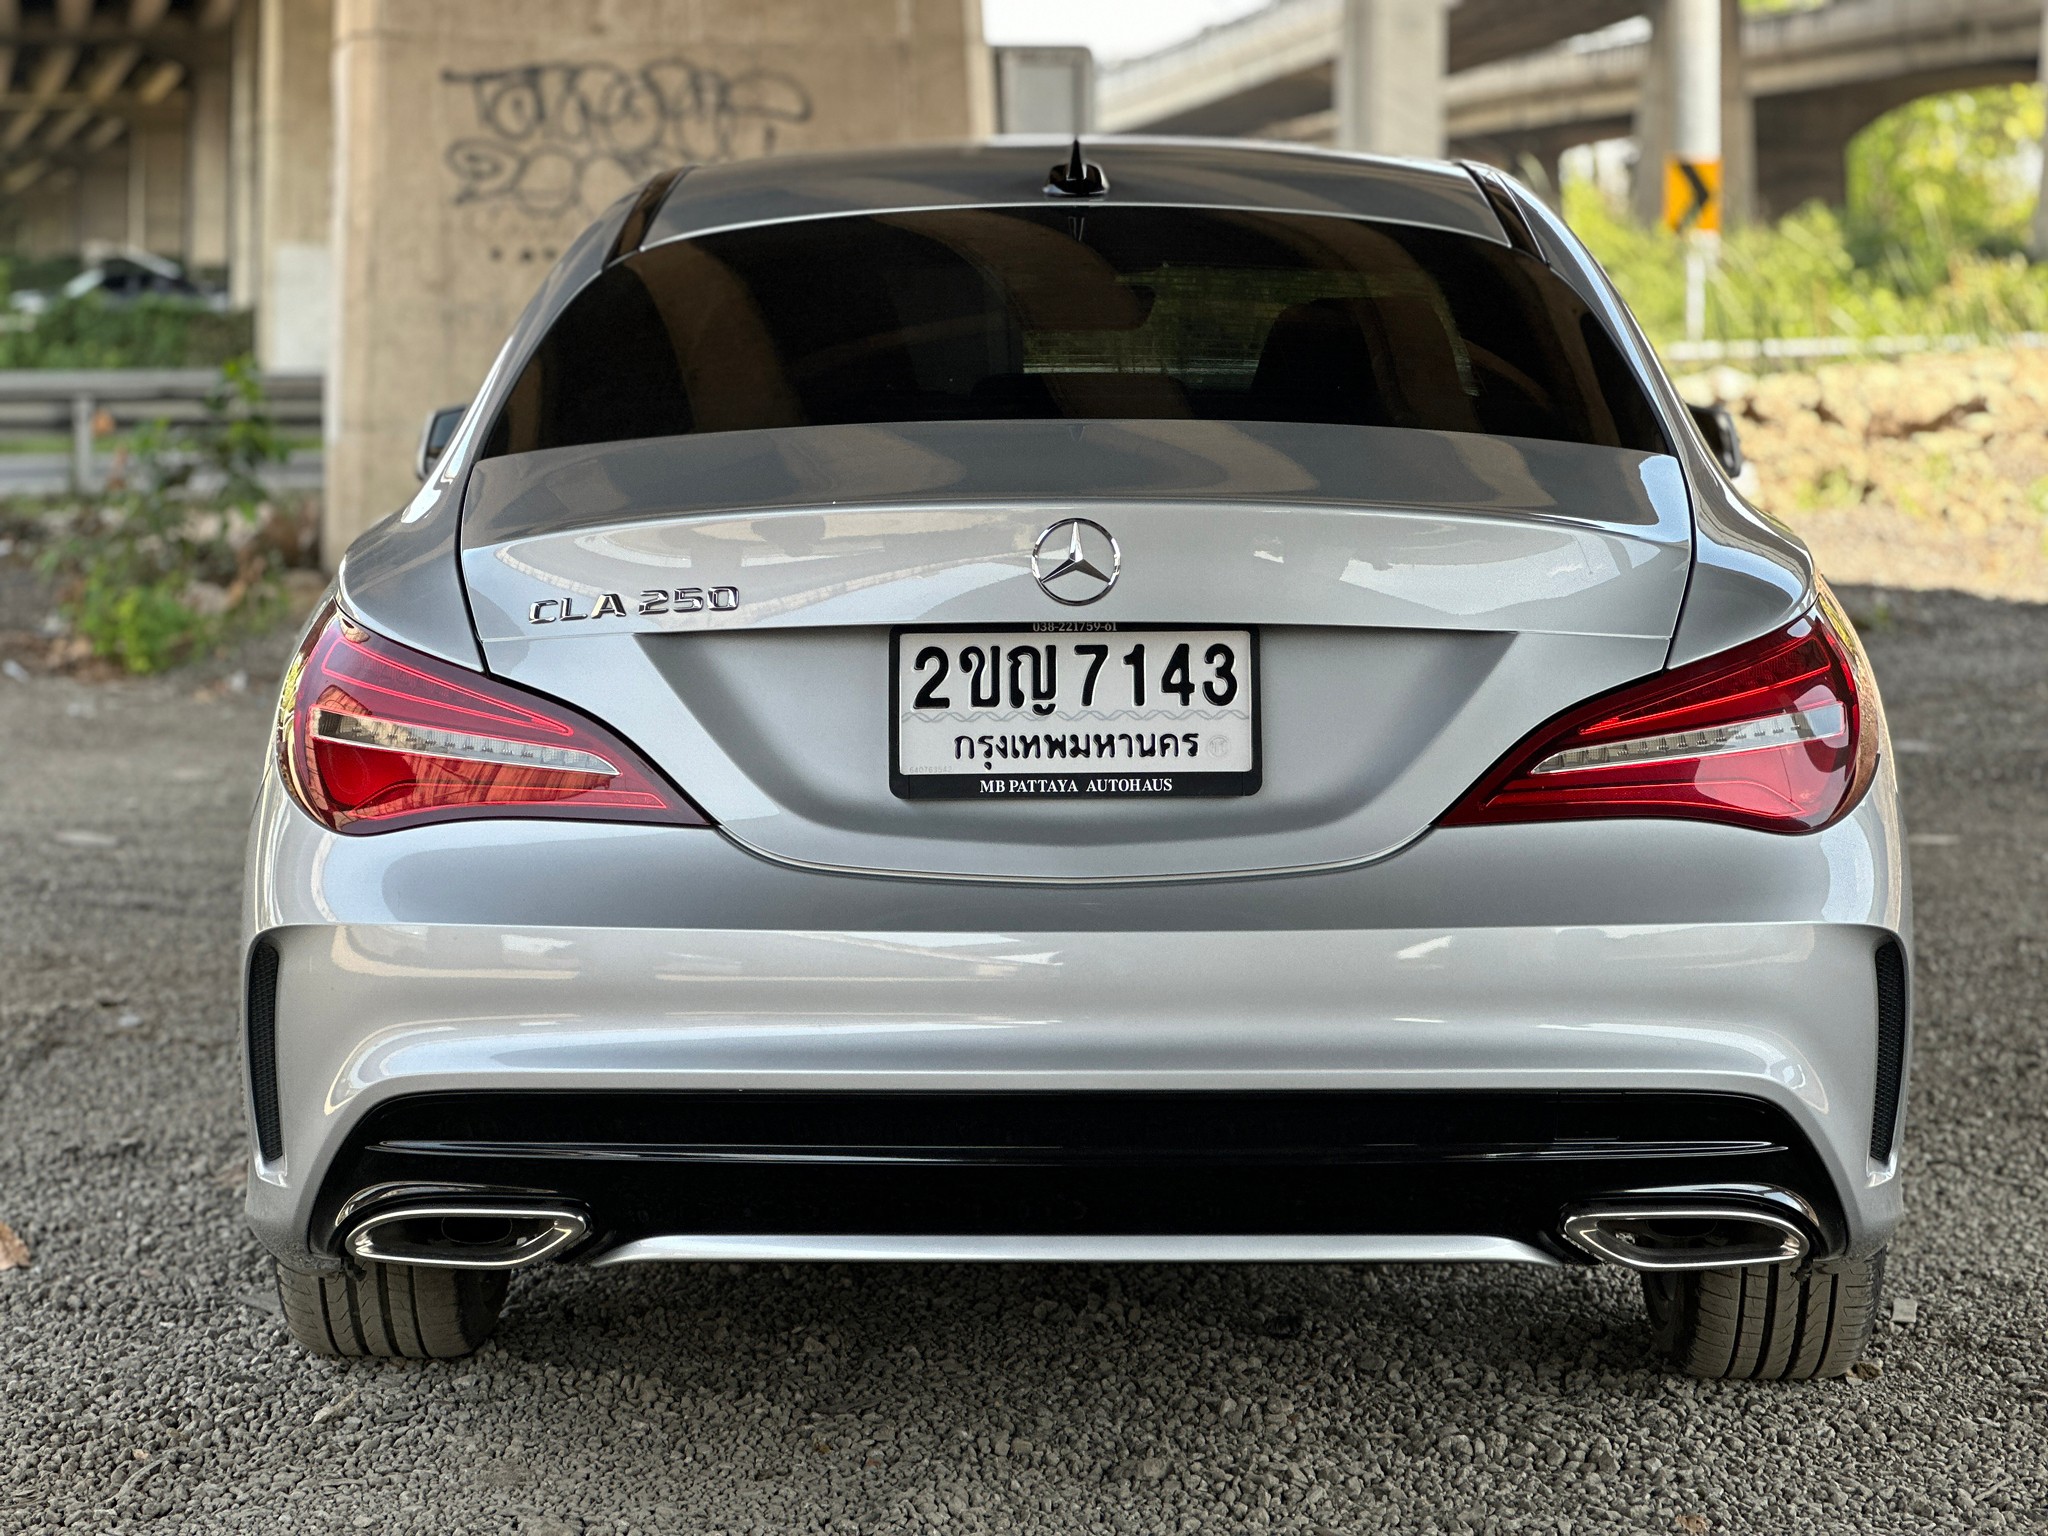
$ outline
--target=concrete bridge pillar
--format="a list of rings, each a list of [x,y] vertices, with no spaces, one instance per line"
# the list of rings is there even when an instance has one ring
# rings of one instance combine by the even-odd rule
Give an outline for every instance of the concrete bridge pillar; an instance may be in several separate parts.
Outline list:
[[[330,357],[333,269],[331,258],[335,139],[333,73],[334,14],[332,0],[264,0],[258,27],[256,157],[258,173],[255,269],[257,354],[263,369],[281,372],[324,371]]]
[[[1447,67],[1448,32],[1443,0],[1344,0],[1335,76],[1338,148],[1378,153],[1438,157],[1445,152],[1444,78]]]
[[[224,271],[230,264],[230,140],[232,81],[230,61],[224,59],[195,69],[190,78],[190,107],[186,127],[185,216],[184,258],[189,267],[210,274]]]
[[[2032,252],[2037,261],[2048,260],[2048,157],[2044,157],[2039,188],[2039,197],[2032,227]],[[2039,53],[2038,76],[2044,86],[2048,86],[2048,0],[2044,0],[2042,40]],[[2048,138],[2044,138],[2044,152],[2048,152]]]
[[[183,105],[166,103],[134,114],[130,126],[126,245],[183,260],[186,253],[187,118]]]
[[[1721,109],[1723,177],[1723,227],[1738,228],[1755,218],[1757,149],[1754,95],[1750,88],[1742,38],[1743,25],[1741,0],[1721,0]]]
[[[472,394],[511,323],[560,251],[606,206],[663,168],[791,151],[983,134],[991,130],[991,73],[974,0],[635,0],[439,0],[336,0],[335,343],[329,371],[324,549],[332,561],[354,534],[413,495],[412,454],[423,413]]]
[[[117,245],[129,242],[130,232],[131,178],[129,159],[135,152],[132,142],[124,144],[118,154],[97,156],[82,167],[71,195],[74,199],[75,225],[59,249],[41,254],[76,254],[88,245]]]
[[[1638,158],[1631,196],[1633,212],[1642,223],[1657,224],[1663,213],[1665,163],[1673,148],[1675,127],[1673,107],[1679,65],[1677,32],[1669,23],[1670,0],[1650,0],[1645,12],[1653,25],[1635,120],[1634,136]],[[1721,0],[1721,36],[1719,94],[1724,227],[1736,227],[1756,214],[1757,134],[1755,104],[1743,62],[1741,0]]]

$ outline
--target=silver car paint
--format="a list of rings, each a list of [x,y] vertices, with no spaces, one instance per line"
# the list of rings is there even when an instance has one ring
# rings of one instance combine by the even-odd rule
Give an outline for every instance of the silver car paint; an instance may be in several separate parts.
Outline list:
[[[1378,858],[1416,837],[1487,764],[1558,709],[1662,666],[1690,565],[1683,486],[1670,459],[1569,445],[1397,430],[1178,423],[1021,423],[753,432],[524,455],[478,467],[465,519],[466,588],[490,670],[617,723],[732,836],[771,856],[808,866],[971,879],[1161,879],[1308,868]],[[1060,802],[905,802],[888,793],[888,626],[965,621],[1025,625],[1057,618],[1109,623],[1261,624],[1265,786],[1225,815],[1197,800],[1136,800],[1098,806],[1084,819]],[[1030,577],[1029,552],[1044,526],[1079,511],[1110,526],[1123,547],[1123,578],[1086,611],[1057,611]],[[738,588],[736,611],[534,624],[533,601],[663,588],[684,583]],[[804,511],[708,510],[795,501]],[[1207,487],[1201,500],[1171,494],[1176,483]]]
[[[493,417],[519,367],[568,301],[606,264],[635,200],[630,195],[609,208],[561,259],[516,324],[467,421],[434,478],[410,507],[378,524],[349,550],[340,570],[344,600],[365,622],[408,644],[467,666],[483,664],[465,623],[458,552],[464,494],[479,446],[477,425]],[[1536,198],[1512,188],[1547,261],[1603,314],[1662,410],[1694,498],[1697,569],[1670,656],[1674,664],[1725,648],[1785,622],[1811,602],[1811,562],[1798,542],[1740,499],[1707,451],[1611,284],[1569,230]],[[1506,243],[1507,236],[1470,177],[1452,167],[1207,141],[1103,139],[1092,141],[1095,153],[1118,164],[1120,204],[1132,195],[1123,175],[1154,165],[1169,182],[1213,206],[1402,217]],[[644,243],[767,218],[797,216],[783,177],[808,168],[799,200],[805,216],[956,203],[987,179],[993,169],[1028,180],[1054,143],[1048,139],[989,146],[937,147],[701,168],[672,190]],[[1028,206],[1037,200],[1026,187],[1012,201]]]
[[[1602,270],[1557,214],[1519,186],[1511,188],[1549,264],[1605,317],[1656,402],[1692,493],[1694,571],[1668,663],[1674,667],[1710,655],[1787,623],[1812,605],[1816,578],[1810,554],[1791,532],[1748,503],[1730,482],[1717,456],[1707,447],[1634,318]]]
[[[1422,1083],[1725,1087],[1785,1104],[1822,1151],[1860,1253],[1883,1243],[1898,1219],[1896,1167],[1869,1164],[1871,949],[1888,933],[1911,939],[1905,865],[1887,746],[1874,789],[1844,822],[1804,838],[1653,821],[1435,830],[1378,862],[1327,873],[1151,884],[960,884],[809,871],[752,856],[720,832],[539,822],[457,823],[352,839],[324,833],[289,802],[269,765],[251,839],[247,935],[273,934],[286,957],[279,1018],[287,1154],[250,1181],[250,1220],[274,1252],[307,1265],[306,1224],[319,1177],[355,1116],[392,1092],[519,1083],[1058,1084]],[[1668,660],[1712,652],[1785,622],[1812,600],[1812,567],[1802,548],[1730,493],[1604,276],[1540,203],[1522,201],[1550,262],[1607,316],[1664,414],[1690,498],[1695,570],[1663,633]],[[840,157],[807,171],[796,199],[778,183],[788,162],[693,175],[663,209],[651,238],[766,218],[967,201],[991,164],[1028,170],[1050,145]],[[472,666],[482,659],[460,607],[458,508],[470,493],[477,443],[470,429],[412,509],[357,545],[344,568],[343,601],[381,632]],[[1449,170],[1235,147],[1201,199],[1213,205],[1400,216],[1506,241],[1484,200]],[[618,236],[622,201],[528,310],[472,414],[486,421],[525,354]],[[1563,548],[1670,558],[1668,540],[1520,506],[1489,525],[1503,539],[1547,532]],[[1219,146],[1103,143],[1117,192],[1144,186],[1147,156],[1195,168]],[[765,497],[731,520],[742,528],[803,515],[796,495],[770,514]],[[506,522],[499,544],[541,534]],[[1183,486],[1181,511],[1208,505]],[[895,510],[932,509],[906,492]]]
[[[1804,838],[1654,821],[1438,830],[1387,862],[1334,874],[1172,885],[1047,889],[875,879],[794,871],[744,854],[713,830],[460,822],[366,837],[333,836],[311,823],[269,772],[252,837],[249,933],[268,933],[281,949],[277,1043],[287,1152],[251,1179],[249,1217],[272,1250],[303,1265],[311,1201],[333,1152],[359,1115],[391,1094],[479,1087],[1638,1087],[1743,1091],[1785,1106],[1822,1152],[1859,1252],[1883,1243],[1899,1217],[1895,1167],[1868,1162],[1875,944],[1907,929],[1905,865],[1888,767],[1863,803],[1838,825]]]

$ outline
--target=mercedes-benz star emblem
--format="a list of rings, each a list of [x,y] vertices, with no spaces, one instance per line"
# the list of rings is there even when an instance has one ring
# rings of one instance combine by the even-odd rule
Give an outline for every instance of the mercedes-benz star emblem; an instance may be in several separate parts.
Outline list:
[[[1114,587],[1120,574],[1121,554],[1116,539],[1097,522],[1076,518],[1053,523],[1038,536],[1030,558],[1033,575],[1047,596],[1066,606],[1082,606],[1102,598]]]

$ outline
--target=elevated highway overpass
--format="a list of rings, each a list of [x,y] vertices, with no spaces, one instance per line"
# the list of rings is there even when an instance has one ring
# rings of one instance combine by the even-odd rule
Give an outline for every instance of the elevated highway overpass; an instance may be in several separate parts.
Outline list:
[[[1891,108],[1936,91],[2038,78],[2043,27],[2042,0],[1833,0],[1814,9],[1734,18],[1725,87],[1731,207],[1776,215],[1812,197],[1837,202],[1844,196],[1844,150],[1855,133]],[[1529,156],[1552,169],[1558,153],[1576,144],[1631,135],[1655,142],[1666,68],[1652,24],[1656,0],[1463,0],[1451,10],[1444,120],[1450,152],[1517,167]],[[1102,71],[1097,119],[1104,129],[1265,136],[1328,143],[1334,130],[1332,87],[1341,0],[1277,0],[1274,5],[1166,51]]]

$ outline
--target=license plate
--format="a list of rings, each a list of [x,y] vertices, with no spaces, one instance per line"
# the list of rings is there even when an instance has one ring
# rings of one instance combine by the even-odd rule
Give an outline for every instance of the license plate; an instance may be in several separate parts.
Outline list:
[[[892,789],[899,797],[917,799],[1020,797],[1099,798],[1250,795],[1260,783],[1257,642],[1255,630],[1046,623],[1006,628],[904,628],[892,632]]]

